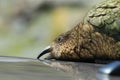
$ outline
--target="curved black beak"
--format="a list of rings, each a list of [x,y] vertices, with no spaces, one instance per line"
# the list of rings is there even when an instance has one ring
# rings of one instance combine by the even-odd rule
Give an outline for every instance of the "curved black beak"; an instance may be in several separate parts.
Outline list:
[[[49,46],[47,47],[41,51],[37,58],[38,59],[42,56],[52,51],[51,47]]]

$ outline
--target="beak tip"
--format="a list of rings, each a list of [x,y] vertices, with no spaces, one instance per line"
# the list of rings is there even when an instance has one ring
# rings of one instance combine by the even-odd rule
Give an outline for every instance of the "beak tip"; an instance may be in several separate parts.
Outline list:
[[[36,58],[39,59],[39,56]]]
[[[50,52],[51,52],[51,47],[49,46],[47,47],[41,51],[37,58],[38,59],[39,59],[46,54]]]
[[[50,53],[48,53],[42,56],[38,56],[37,59],[40,60],[48,60],[52,59],[52,57]]]

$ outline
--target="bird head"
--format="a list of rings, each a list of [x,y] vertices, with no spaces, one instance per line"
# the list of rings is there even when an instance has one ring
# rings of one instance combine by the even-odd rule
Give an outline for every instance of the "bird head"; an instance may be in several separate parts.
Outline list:
[[[58,36],[51,44],[51,45],[41,51],[41,52],[37,58],[38,59],[44,55],[45,54],[49,53],[50,54],[46,56],[45,59],[52,59],[67,60],[72,60],[76,61],[74,60],[79,60],[81,58],[85,56],[80,55],[82,56],[79,56],[80,50],[80,46],[82,51],[82,48],[84,48],[83,45],[90,42],[91,41],[90,36],[93,31],[94,33],[94,31],[93,27],[89,24],[83,24],[82,22],[80,23],[72,29],[69,31]]]

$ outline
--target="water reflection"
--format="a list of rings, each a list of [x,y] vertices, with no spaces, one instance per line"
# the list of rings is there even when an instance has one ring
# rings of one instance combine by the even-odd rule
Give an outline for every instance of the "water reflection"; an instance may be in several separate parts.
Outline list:
[[[81,62],[73,62],[57,61],[39,61],[35,59],[26,58],[14,57],[10,57],[0,56],[0,80],[35,80],[33,79],[38,80],[98,80],[96,79],[101,80],[120,80],[119,78],[113,77],[109,77],[111,76],[100,74],[102,73],[97,74],[97,78],[96,75],[96,74],[98,70],[98,68],[99,68],[103,66],[102,64],[83,63]]]
[[[61,71],[65,73],[65,74],[69,74],[74,80],[120,80],[120,77],[112,76],[105,74],[107,75],[98,72],[99,68],[101,68],[101,67],[105,65],[103,64],[99,64],[89,63],[75,62],[71,62],[57,61],[47,61],[49,60],[43,62],[43,63],[59,71]]]
[[[56,61],[45,61],[44,64],[45,64],[56,69],[57,70],[65,72],[67,74],[71,75],[74,79],[75,80],[96,80],[96,74],[98,70],[98,68],[99,68],[103,65],[101,64],[96,64],[88,63],[74,62],[70,62]]]

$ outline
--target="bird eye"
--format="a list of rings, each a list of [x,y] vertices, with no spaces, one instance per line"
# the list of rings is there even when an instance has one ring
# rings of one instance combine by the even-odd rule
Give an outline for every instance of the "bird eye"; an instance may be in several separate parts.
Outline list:
[[[63,40],[63,36],[59,36],[57,39],[58,42],[61,42]]]

